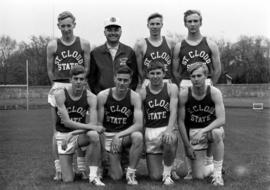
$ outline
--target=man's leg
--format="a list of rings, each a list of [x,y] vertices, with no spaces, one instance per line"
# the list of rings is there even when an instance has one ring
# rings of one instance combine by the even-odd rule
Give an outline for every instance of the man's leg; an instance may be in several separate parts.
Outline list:
[[[198,150],[196,151],[195,152],[196,158],[195,160],[191,160],[192,176],[193,179],[204,179],[205,175],[206,175],[206,171],[205,168],[206,170],[205,162],[206,150]]]
[[[167,128],[165,127],[162,127],[158,128],[145,128],[145,142],[146,156],[146,160],[148,171],[149,177],[153,180],[161,180],[162,178],[163,164],[162,166],[163,156],[162,141],[161,139],[163,131]]]
[[[172,179],[171,178],[171,173],[176,154],[177,146],[178,140],[177,142],[177,137],[176,135],[172,135],[171,138],[172,138],[172,142],[169,144],[165,142],[161,143],[163,144],[163,166],[164,164],[163,171],[163,177],[162,181],[164,182],[164,185],[170,185],[174,183]]]
[[[223,127],[222,127],[211,130],[211,133],[213,141],[212,149],[214,166],[214,172],[213,177],[212,184],[218,186],[223,186],[224,184],[224,182],[222,176],[222,169],[224,154],[224,145],[223,141],[224,137],[224,131]]]
[[[138,183],[136,179],[134,178],[136,177],[135,175],[136,169],[140,159],[142,153],[143,147],[143,137],[141,132],[133,132],[130,137],[131,139],[131,147],[129,153],[129,165],[127,169],[126,176],[127,183],[130,185],[137,185]],[[123,142],[123,146],[125,146],[125,142]]]
[[[109,173],[110,177],[114,180],[118,180],[122,179],[123,173],[120,160],[121,158],[119,153],[111,153],[110,151],[109,156]]]
[[[64,155],[60,154],[59,156],[61,167],[62,176],[62,180],[65,182],[73,182],[74,180],[74,175],[72,163],[73,161],[73,154],[68,154]]]
[[[62,179],[61,176],[62,175],[61,172],[61,167],[58,153],[56,140],[55,135],[55,131],[56,117],[56,113],[55,108],[51,106],[51,110],[52,122],[53,129],[52,144],[52,152],[54,161],[55,169],[55,175],[53,179],[57,181],[61,180]]]
[[[153,154],[147,153],[146,158],[147,166],[150,179],[155,180],[161,180],[162,178],[163,165],[162,164],[163,157],[162,153],[160,154]]]
[[[76,156],[77,154],[76,162],[77,160],[77,165],[78,173],[82,179],[88,179],[87,171],[87,167],[86,158],[85,156],[86,152],[80,149],[77,149],[76,154],[77,152]]]
[[[78,145],[79,149],[81,146],[82,148],[86,147],[86,158],[89,168],[89,181],[93,184],[97,186],[104,186],[106,185],[102,182],[100,180],[97,173],[99,164],[101,157],[101,152],[100,139],[99,134],[95,131],[88,131],[87,134],[85,134],[79,135],[78,140]]]

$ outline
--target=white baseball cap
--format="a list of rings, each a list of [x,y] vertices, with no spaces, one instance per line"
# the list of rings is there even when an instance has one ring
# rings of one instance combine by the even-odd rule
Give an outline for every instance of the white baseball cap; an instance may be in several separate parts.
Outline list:
[[[117,26],[121,27],[121,22],[120,24],[119,18],[115,17],[110,17],[106,19],[105,18],[104,25],[105,28],[109,26]]]

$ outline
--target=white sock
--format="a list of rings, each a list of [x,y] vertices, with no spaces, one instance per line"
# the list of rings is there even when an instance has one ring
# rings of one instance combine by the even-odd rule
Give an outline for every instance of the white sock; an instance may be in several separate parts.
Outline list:
[[[163,176],[165,176],[169,175],[170,176],[171,175],[172,165],[170,166],[166,166],[163,161]]]
[[[61,170],[60,159],[59,161],[58,159],[54,161],[55,167],[56,172],[61,172]]]
[[[207,157],[209,156],[205,156],[205,165],[209,165],[213,164],[213,156]]]
[[[222,170],[223,160],[219,161],[217,161],[213,160],[214,166],[214,176],[221,176],[222,174]]]
[[[127,169],[127,174],[131,173],[135,173],[136,171],[136,169],[133,169],[129,167]]]
[[[89,171],[90,169],[89,176],[90,180],[95,179],[93,178],[97,177],[97,173],[98,167],[96,166],[89,166]]]
[[[86,171],[86,164],[85,157],[77,157],[77,167],[79,172],[83,172]]]

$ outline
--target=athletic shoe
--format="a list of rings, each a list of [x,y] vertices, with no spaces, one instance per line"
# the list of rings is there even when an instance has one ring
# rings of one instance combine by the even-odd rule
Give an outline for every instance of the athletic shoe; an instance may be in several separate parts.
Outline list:
[[[192,180],[193,179],[192,175],[192,171],[188,171],[187,175],[184,177],[184,180]]]
[[[162,177],[164,178],[162,180],[164,185],[173,185],[174,183],[174,181],[172,180],[170,175],[166,175]]]
[[[179,180],[180,178],[177,173],[177,172],[173,170],[171,173],[173,179],[175,180]]]
[[[213,178],[211,183],[215,186],[224,186],[224,182],[222,176],[212,176]]]
[[[105,184],[101,181],[99,177],[95,176],[97,177],[91,178],[89,178],[90,183],[91,183],[96,186],[105,186]]]
[[[55,176],[54,176],[53,180],[57,181],[61,181],[62,179],[62,173],[60,172],[56,172]]]
[[[129,185],[138,185],[138,181],[134,178],[136,177],[135,172],[131,173],[126,173],[126,178],[128,186]]]

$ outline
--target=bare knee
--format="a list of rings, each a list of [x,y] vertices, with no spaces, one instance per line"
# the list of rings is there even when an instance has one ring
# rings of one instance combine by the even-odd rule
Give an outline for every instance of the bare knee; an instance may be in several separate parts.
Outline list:
[[[97,131],[89,131],[88,130],[87,135],[90,139],[90,141],[95,143],[99,143],[99,135]]]
[[[224,132],[223,131],[221,128],[216,128],[218,129],[213,129],[212,132],[212,136],[214,144],[215,143],[219,143],[217,142],[223,141]]]
[[[143,136],[141,132],[134,132],[131,134],[132,144],[139,146],[142,146],[143,144]]]

